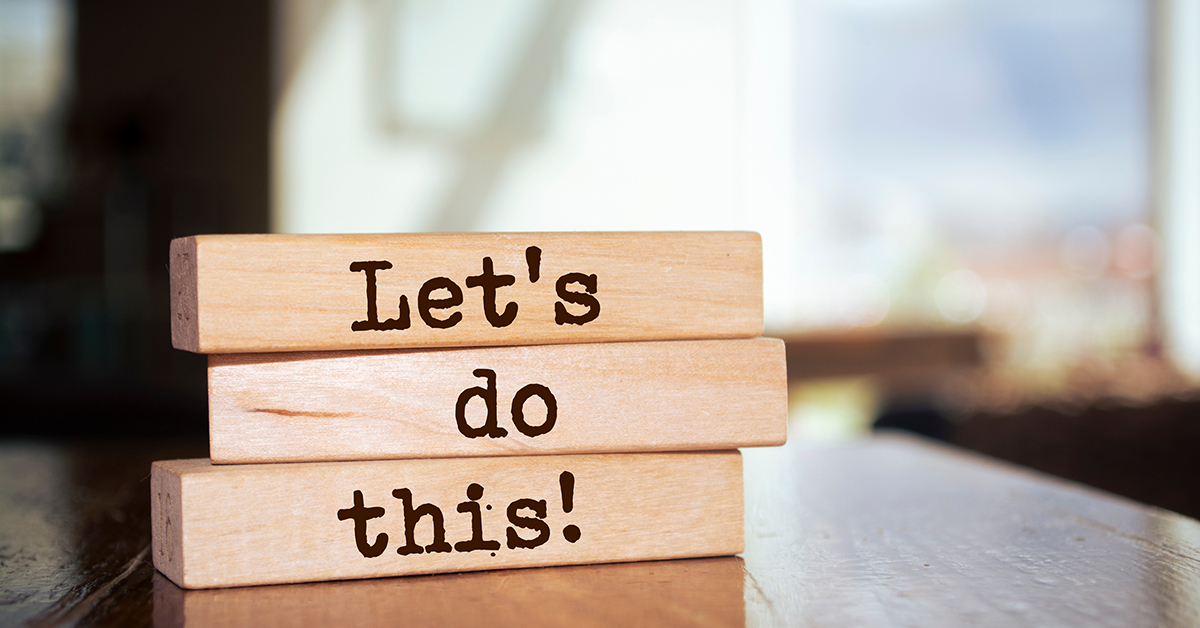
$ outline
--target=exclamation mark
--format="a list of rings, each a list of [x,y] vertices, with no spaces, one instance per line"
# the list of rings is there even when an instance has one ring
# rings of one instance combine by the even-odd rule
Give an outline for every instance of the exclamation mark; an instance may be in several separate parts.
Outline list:
[[[569,472],[565,471],[560,474],[560,488],[562,497],[563,509],[564,513],[569,513],[573,510],[574,476]],[[568,542],[575,543],[580,537],[581,533],[578,527],[574,525],[568,525],[563,530],[564,537]]]
[[[526,259],[529,272],[529,279],[531,283],[537,283],[540,277],[540,271],[541,249],[535,246],[531,246],[526,249]]]

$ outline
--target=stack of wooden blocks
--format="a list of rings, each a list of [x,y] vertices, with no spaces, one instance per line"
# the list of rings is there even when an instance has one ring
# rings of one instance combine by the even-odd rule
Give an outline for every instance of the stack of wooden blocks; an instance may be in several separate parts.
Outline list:
[[[786,376],[783,342],[762,337],[762,243],[756,233],[664,233],[461,234],[340,236],[237,235],[184,237],[171,243],[173,343],[179,349],[209,354],[210,459],[155,462],[152,472],[153,561],[158,570],[185,589],[522,567],[729,555],[743,551],[743,480],[739,447],[779,445],[786,439]]]

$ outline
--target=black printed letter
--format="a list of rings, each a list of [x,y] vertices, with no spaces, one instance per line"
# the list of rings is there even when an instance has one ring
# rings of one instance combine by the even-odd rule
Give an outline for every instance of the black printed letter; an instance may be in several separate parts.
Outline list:
[[[463,301],[463,294],[458,285],[448,278],[442,277],[435,277],[425,282],[420,289],[418,297],[419,315],[430,328],[450,328],[459,322],[463,316],[461,312],[455,312],[443,320],[436,318],[431,314],[431,309],[445,309],[461,305]],[[439,289],[446,289],[451,296],[441,299],[434,299],[430,298],[431,293]]]
[[[457,511],[461,513],[472,513],[472,537],[468,540],[459,542],[454,545],[454,549],[459,552],[468,552],[478,550],[498,550],[501,546],[498,541],[483,540],[482,524],[480,506],[477,500],[482,498],[484,490],[481,485],[472,482],[467,489],[467,496],[470,501],[460,503],[457,507]]]
[[[518,306],[515,302],[509,302],[505,307],[503,314],[497,312],[496,298],[498,288],[515,284],[515,275],[495,275],[493,269],[493,260],[489,257],[484,257],[482,261],[482,274],[475,276],[470,276],[465,279],[467,288],[483,287],[484,311],[486,318],[491,325],[498,328],[510,325],[514,320],[517,314]]]
[[[535,548],[547,542],[550,536],[550,530],[544,519],[546,515],[546,501],[523,498],[513,502],[508,506],[507,515],[510,522],[517,527],[538,531],[538,536],[532,539],[527,540],[519,536],[512,526],[507,529],[507,545],[509,549],[523,548],[530,549]],[[522,517],[517,514],[520,509],[531,509],[539,518]]]
[[[495,438],[505,437],[508,431],[497,424],[496,375],[495,371],[488,369],[476,369],[471,373],[476,377],[484,377],[487,382],[487,387],[472,387],[462,392],[457,399],[455,413],[457,425],[460,432],[469,438],[478,438],[486,435]],[[475,428],[468,424],[466,416],[466,409],[470,400],[473,396],[478,396],[484,400],[487,411],[487,419],[481,427]]]
[[[376,271],[393,268],[389,261],[360,261],[351,263],[349,268],[353,272],[365,271],[366,277],[367,321],[353,321],[352,326],[352,331],[376,330],[381,331],[409,329],[410,325],[409,308],[407,298],[404,294],[400,297],[398,317],[379,322],[377,307],[377,286]]]
[[[575,272],[561,276],[556,283],[556,292],[561,299],[567,302],[588,307],[587,312],[579,315],[571,314],[561,302],[555,303],[555,321],[557,325],[570,324],[581,325],[596,319],[601,311],[599,301],[593,295],[597,290],[597,278],[596,274],[588,275]],[[569,284],[578,283],[586,289],[587,293],[577,292],[566,290]]]
[[[549,389],[544,385],[533,383],[525,386],[518,390],[512,401],[511,410],[513,423],[522,434],[532,437],[547,433],[554,427],[557,415],[557,405],[555,397]],[[545,419],[541,425],[531,426],[524,419],[524,404],[530,397],[536,395],[542,399],[546,407],[546,414]]]
[[[353,519],[355,539],[357,547],[364,557],[371,558],[379,556],[386,548],[389,536],[385,533],[379,533],[374,543],[369,543],[367,539],[367,520],[380,517],[386,513],[383,507],[364,507],[363,496],[361,490],[355,490],[353,494],[354,504],[352,508],[338,510],[338,520]]]

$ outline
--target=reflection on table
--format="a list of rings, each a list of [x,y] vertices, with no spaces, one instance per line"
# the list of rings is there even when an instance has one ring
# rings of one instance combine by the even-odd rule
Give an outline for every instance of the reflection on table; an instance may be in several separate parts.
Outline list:
[[[71,446],[12,443],[0,446],[0,582],[4,582],[0,625],[390,625],[400,623],[517,625],[963,625],[1193,625],[1200,621],[1200,522],[951,448],[901,436],[881,436],[834,446],[815,446],[796,439],[785,447],[745,451],[747,551],[740,557],[526,569],[326,583],[184,591],[154,572],[146,556],[149,542],[147,467],[152,458],[196,456],[193,448],[129,444]]]
[[[260,626],[491,625],[636,626],[697,625],[742,626],[744,621],[742,560],[733,556],[717,558],[492,571],[431,576],[203,590],[182,590],[160,574],[154,576],[154,626]]]

